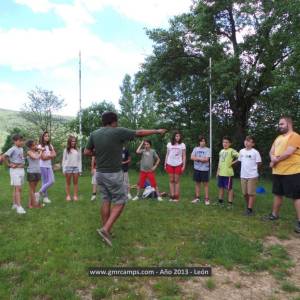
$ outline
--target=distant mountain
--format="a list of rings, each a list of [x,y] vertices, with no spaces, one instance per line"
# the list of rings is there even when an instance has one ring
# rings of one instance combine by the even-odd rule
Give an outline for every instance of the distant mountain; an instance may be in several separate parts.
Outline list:
[[[27,123],[28,125],[28,121],[24,119],[19,111],[8,110],[0,108],[0,149],[1,149],[7,136],[10,129],[17,127],[21,128],[26,126]],[[73,119],[73,117],[64,116],[60,116],[61,119],[69,121]]]

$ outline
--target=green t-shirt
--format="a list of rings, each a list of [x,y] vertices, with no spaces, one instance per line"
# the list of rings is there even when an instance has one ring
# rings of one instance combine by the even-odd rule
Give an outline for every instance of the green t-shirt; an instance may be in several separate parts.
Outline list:
[[[106,173],[110,173],[117,172],[121,170],[122,154],[123,143],[130,140],[134,139],[136,135],[136,131],[125,128],[119,127],[103,127],[91,133],[87,143],[86,148],[91,150],[95,149],[96,165],[96,170],[100,172]]]
[[[237,151],[231,148],[227,148],[229,149],[222,149],[219,153],[219,175],[229,177],[234,176],[234,172],[232,167],[231,165],[234,160],[238,158],[239,154]]]
[[[149,149],[147,152],[144,148],[142,151],[142,156],[141,160],[140,169],[142,171],[151,171],[151,169],[154,165],[158,158],[158,156],[155,150],[153,149]]]

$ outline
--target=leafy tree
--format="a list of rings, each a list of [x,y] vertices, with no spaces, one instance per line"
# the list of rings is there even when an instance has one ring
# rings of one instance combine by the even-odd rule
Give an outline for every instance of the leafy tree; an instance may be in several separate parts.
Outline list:
[[[299,103],[299,75],[300,67],[299,63],[300,11],[299,1],[293,0],[284,2],[279,0],[269,1],[231,0],[204,0],[195,2],[190,12],[179,16],[170,21],[170,30],[157,29],[148,31],[148,35],[154,42],[154,54],[148,57],[137,75],[138,88],[146,88],[149,93],[154,94],[160,110],[165,114],[165,119],[171,120],[174,125],[178,124],[189,131],[195,119],[191,112],[197,113],[201,121],[207,121],[208,103],[208,73],[209,57],[212,57],[213,64],[212,73],[212,82],[214,93],[214,117],[219,134],[233,133],[237,143],[241,144],[253,121],[251,117],[257,113],[257,106],[263,103],[267,108],[273,105],[273,100],[278,101],[281,111],[286,112],[288,107],[283,99],[289,98],[289,106]],[[265,110],[265,118],[269,117],[273,111]],[[191,105],[197,103],[196,107]]]
[[[60,98],[53,93],[53,91],[49,91],[38,87],[36,89],[29,92],[28,93],[29,102],[25,103],[21,115],[28,121],[33,124],[33,129],[38,133],[49,130],[50,134],[56,129],[57,125],[63,121],[62,118],[54,115],[57,112],[64,106],[64,99]]]

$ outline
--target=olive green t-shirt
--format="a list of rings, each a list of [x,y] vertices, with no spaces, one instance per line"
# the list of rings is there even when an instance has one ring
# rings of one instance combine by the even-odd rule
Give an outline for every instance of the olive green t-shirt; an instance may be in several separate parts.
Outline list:
[[[144,148],[142,151],[142,155],[140,167],[140,170],[143,171],[148,172],[146,171],[151,171],[151,170],[158,158],[158,156],[155,150],[153,149],[145,150]]]
[[[100,172],[106,173],[110,173],[117,172],[121,170],[122,154],[122,150],[124,142],[129,141],[134,139],[136,135],[136,131],[125,128],[119,127],[104,127],[92,132],[89,138],[87,143],[86,148],[95,151],[96,163],[96,170]]]

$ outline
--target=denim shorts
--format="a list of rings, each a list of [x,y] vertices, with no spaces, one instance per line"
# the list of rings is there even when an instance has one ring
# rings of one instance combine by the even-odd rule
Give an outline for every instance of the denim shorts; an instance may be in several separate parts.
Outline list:
[[[79,168],[77,167],[65,167],[64,169],[64,173],[71,174],[75,173],[79,173]]]

